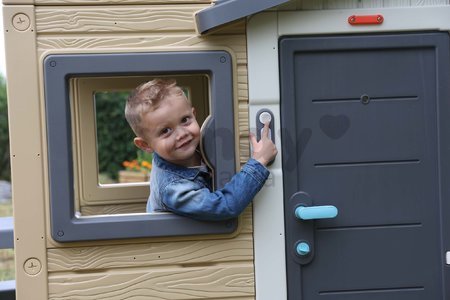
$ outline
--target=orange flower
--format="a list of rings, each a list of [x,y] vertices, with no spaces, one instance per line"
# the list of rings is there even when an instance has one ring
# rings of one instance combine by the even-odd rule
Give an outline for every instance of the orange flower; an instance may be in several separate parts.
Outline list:
[[[151,169],[152,165],[152,164],[147,161],[142,161],[141,166],[145,168]]]
[[[148,173],[151,169],[152,168],[152,164],[149,162],[145,160],[138,161],[137,159],[130,161],[125,161],[121,164],[125,167],[126,170],[131,171],[139,171],[144,173]]]

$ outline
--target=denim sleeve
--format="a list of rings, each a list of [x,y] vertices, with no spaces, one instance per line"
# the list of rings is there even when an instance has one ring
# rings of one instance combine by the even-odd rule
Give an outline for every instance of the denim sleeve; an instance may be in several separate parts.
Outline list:
[[[163,192],[163,202],[167,209],[172,212],[181,215],[200,220],[224,220],[236,217],[244,210],[263,186],[269,175],[269,171],[264,166],[254,159],[250,159],[242,168],[238,173],[234,175],[230,181],[222,188],[212,192],[207,188],[193,185],[191,180],[182,179],[167,186]]]

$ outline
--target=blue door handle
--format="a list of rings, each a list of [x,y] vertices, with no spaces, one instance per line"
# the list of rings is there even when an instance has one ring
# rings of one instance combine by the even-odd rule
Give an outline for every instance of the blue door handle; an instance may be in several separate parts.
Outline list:
[[[338,209],[334,206],[330,205],[326,205],[324,206],[308,206],[310,207],[300,206],[296,207],[295,211],[295,215],[298,219],[303,220],[325,219],[330,218],[334,218],[336,217],[338,213]]]

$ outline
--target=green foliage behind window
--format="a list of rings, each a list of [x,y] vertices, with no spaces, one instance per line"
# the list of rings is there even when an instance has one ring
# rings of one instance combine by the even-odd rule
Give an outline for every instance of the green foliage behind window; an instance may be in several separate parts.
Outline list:
[[[130,161],[137,158],[138,148],[133,144],[134,134],[127,122],[124,115],[124,109],[126,101],[128,97],[128,92],[95,92],[96,118],[98,153],[99,173],[107,173],[110,178],[117,179],[118,171],[125,168],[121,165],[125,161]]]
[[[10,167],[10,158],[9,143],[8,120],[7,103],[6,82],[4,78],[0,76],[0,180],[5,180],[10,181],[11,176]]]

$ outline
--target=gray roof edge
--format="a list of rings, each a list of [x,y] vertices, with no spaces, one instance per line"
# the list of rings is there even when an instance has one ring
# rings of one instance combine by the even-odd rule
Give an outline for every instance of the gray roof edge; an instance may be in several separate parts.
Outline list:
[[[214,5],[197,12],[195,16],[198,33],[203,34],[219,26],[236,20],[262,11],[289,1],[290,0],[223,0],[215,3]]]

